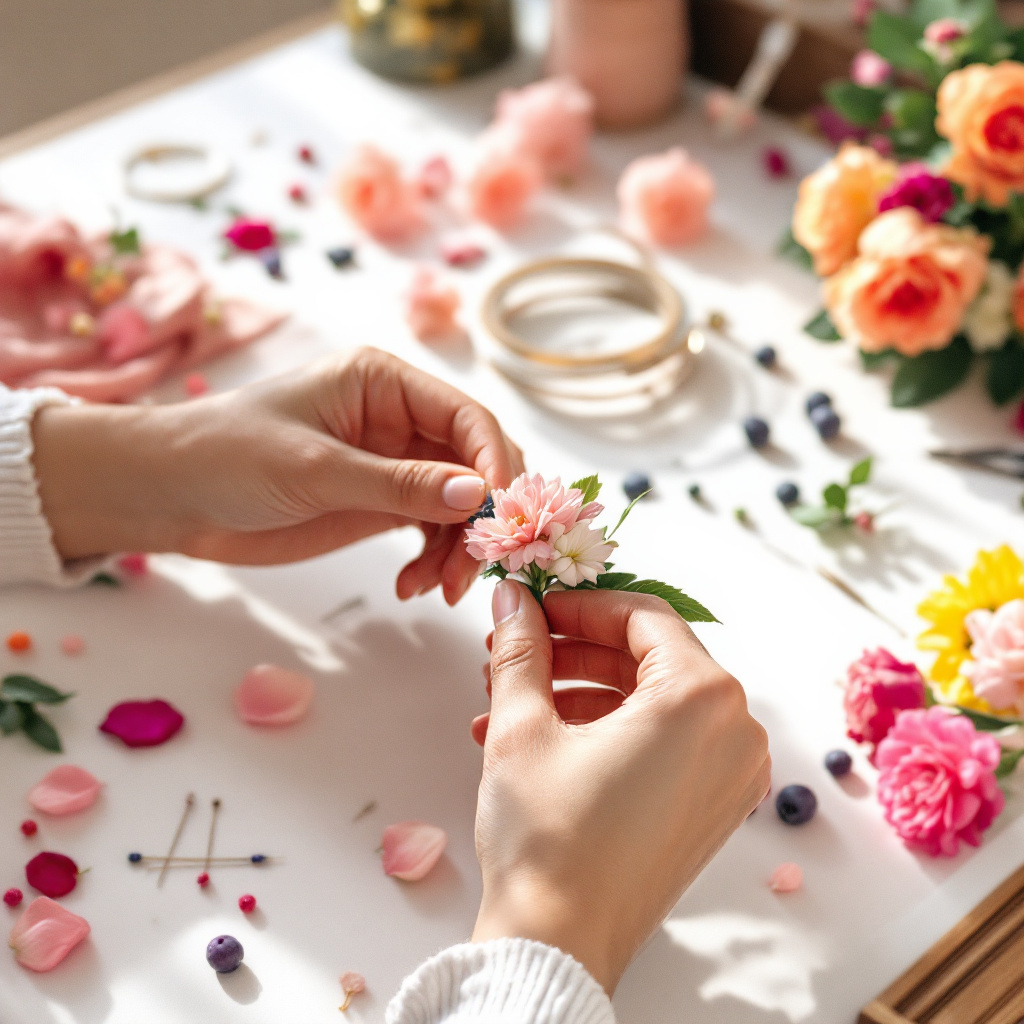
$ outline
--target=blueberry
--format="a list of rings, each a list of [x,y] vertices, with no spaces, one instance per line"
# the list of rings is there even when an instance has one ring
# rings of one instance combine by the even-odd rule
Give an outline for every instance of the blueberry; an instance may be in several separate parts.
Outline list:
[[[766,421],[759,417],[752,416],[744,420],[743,427],[751,446],[755,448],[763,448],[769,443],[770,429]]]
[[[821,407],[831,407],[832,403],[831,397],[827,394],[823,392],[814,392],[806,400],[805,406],[808,417],[812,413],[814,409]]]
[[[266,855],[260,854],[255,854],[250,857],[252,864],[260,864],[266,861],[267,859]]]
[[[849,753],[843,750],[837,749],[827,753],[824,761],[826,769],[836,778],[842,777],[849,773],[852,767],[852,759]]]
[[[820,406],[813,410],[810,417],[812,423],[823,440],[831,440],[839,434],[841,427],[841,419],[830,406]]]
[[[777,362],[777,353],[774,347],[770,345],[764,345],[755,352],[755,359],[764,368],[769,369],[773,368]]]
[[[483,505],[474,513],[469,517],[468,522],[471,524],[479,519],[486,518],[494,518],[495,514],[494,504],[492,496],[489,493],[485,498]]]
[[[326,255],[335,268],[340,269],[353,265],[355,260],[355,251],[353,247],[337,247],[327,250]]]
[[[777,498],[781,504],[787,507],[797,504],[800,498],[800,494],[799,487],[794,483],[790,481],[786,481],[778,485],[775,493]]]
[[[776,800],[776,810],[783,822],[792,825],[804,824],[814,816],[817,806],[817,800],[813,792],[806,786],[797,784],[784,787],[780,792]]]
[[[624,492],[631,502],[636,500],[651,490],[651,483],[649,478],[645,473],[635,472],[628,475],[622,484]]]
[[[704,498],[699,484],[693,483],[688,489],[688,493],[692,500],[699,502]]]
[[[279,279],[283,278],[283,272],[280,254],[276,248],[267,248],[259,252],[258,256],[268,274],[275,279]]]
[[[129,862],[134,864],[141,862],[142,858],[142,854],[138,852],[132,852],[128,854],[128,858]]]
[[[213,969],[219,973],[229,973],[237,969],[244,957],[244,950],[241,943],[231,935],[220,935],[208,943],[206,954],[208,962]]]

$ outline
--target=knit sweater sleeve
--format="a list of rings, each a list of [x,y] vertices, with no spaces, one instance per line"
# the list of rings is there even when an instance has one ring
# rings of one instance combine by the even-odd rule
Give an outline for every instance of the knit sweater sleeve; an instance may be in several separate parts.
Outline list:
[[[580,963],[560,950],[529,939],[505,938],[483,943],[470,943],[452,947],[431,958],[407,978],[387,1009],[386,1024],[616,1024],[611,1002],[602,988]]]
[[[50,527],[42,511],[33,462],[32,420],[37,411],[48,406],[70,404],[73,400],[55,387],[13,391],[0,385],[0,586],[24,583],[38,583],[66,587],[76,585],[88,579],[102,563],[102,559],[88,559],[65,563],[55,548]]]

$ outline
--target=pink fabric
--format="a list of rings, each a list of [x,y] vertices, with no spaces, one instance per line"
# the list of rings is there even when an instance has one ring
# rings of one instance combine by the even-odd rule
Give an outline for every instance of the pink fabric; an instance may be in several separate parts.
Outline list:
[[[887,649],[879,648],[874,651],[865,651],[861,657],[849,666],[844,701],[849,737],[857,742],[879,743],[891,729],[899,710],[923,707],[925,700],[924,679],[915,665],[898,661]]]

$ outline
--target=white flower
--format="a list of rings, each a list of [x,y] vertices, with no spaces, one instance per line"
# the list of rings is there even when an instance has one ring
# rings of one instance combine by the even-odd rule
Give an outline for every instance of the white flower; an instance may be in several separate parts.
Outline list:
[[[1002,347],[1013,328],[1012,304],[1015,281],[1012,274],[1003,262],[989,261],[985,286],[965,314],[963,327],[974,350],[980,352],[990,351]]]
[[[603,531],[592,528],[587,520],[578,524],[554,541],[556,555],[547,571],[568,587],[575,587],[584,580],[596,582],[599,574],[605,571],[603,567],[616,545],[605,541]]]

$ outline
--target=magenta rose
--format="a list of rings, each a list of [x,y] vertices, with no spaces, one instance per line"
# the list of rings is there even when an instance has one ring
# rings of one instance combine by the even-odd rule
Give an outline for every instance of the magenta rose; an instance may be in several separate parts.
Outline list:
[[[237,218],[224,233],[224,237],[238,249],[243,251],[254,252],[269,248],[276,244],[276,236],[273,228],[268,222],[244,218]]]
[[[865,651],[861,657],[849,666],[844,701],[849,737],[857,742],[878,744],[892,728],[897,711],[923,707],[925,703],[925,685],[922,675],[914,664],[901,662],[885,648],[879,648],[874,651]]]
[[[879,212],[903,206],[910,206],[919,211],[925,220],[936,224],[955,203],[955,197],[950,183],[946,178],[933,174],[924,164],[914,163],[903,166],[899,179],[879,199]]]
[[[876,751],[876,764],[879,769],[878,798],[885,810],[885,816],[908,847],[924,851],[932,856],[955,856],[962,841],[978,847],[982,832],[990,826],[1004,806],[1004,796],[998,785],[994,771],[1000,761],[1001,749],[994,736],[977,731],[972,721],[949,708],[937,706],[927,709],[902,711]]]

